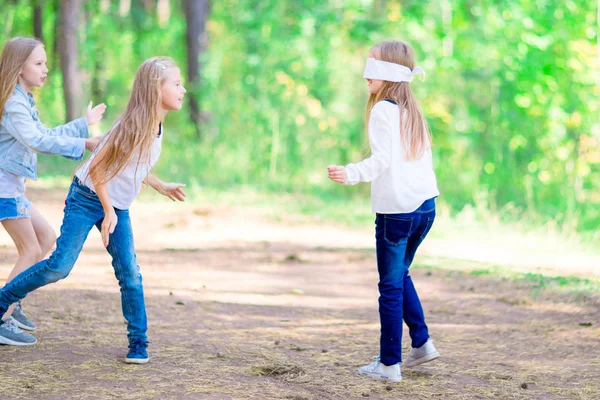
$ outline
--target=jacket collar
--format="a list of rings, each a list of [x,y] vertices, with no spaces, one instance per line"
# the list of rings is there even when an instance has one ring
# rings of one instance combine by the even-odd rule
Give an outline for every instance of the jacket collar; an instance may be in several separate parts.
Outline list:
[[[33,96],[31,92],[27,92],[24,90],[22,86],[20,86],[17,82],[14,93],[19,93],[26,97],[32,107],[33,105],[34,107],[35,103]]]

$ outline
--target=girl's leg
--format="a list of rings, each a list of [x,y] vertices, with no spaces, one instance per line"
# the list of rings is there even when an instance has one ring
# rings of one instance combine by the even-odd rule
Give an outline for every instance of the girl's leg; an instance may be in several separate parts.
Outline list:
[[[380,280],[379,285],[379,309],[381,325],[380,354],[380,360],[385,365],[390,366],[401,362],[402,329],[404,294],[404,278],[408,267],[404,263],[407,247],[408,239],[411,233],[413,224],[418,225],[418,214],[404,214],[400,215],[377,215],[376,242],[377,263]]]
[[[421,215],[420,222],[413,233],[408,240],[404,263],[407,268],[404,278],[404,295],[403,302],[404,320],[409,328],[409,333],[411,337],[411,344],[413,348],[418,348],[424,345],[429,338],[428,328],[426,324],[422,305],[408,270],[413,260],[418,248],[425,238],[432,226],[435,218],[435,207],[427,202],[421,207],[426,210]]]
[[[31,220],[37,239],[41,252],[41,258],[43,259],[48,253],[56,243],[57,236],[54,230],[50,224],[42,215],[37,208],[32,204],[30,204],[30,210]]]
[[[409,332],[411,339],[411,343],[412,347],[417,348],[426,343],[429,337],[428,328],[425,322],[424,313],[421,303],[411,277],[407,271],[404,278],[403,316],[403,318],[409,328]]]
[[[109,244],[107,249],[112,258],[112,263],[116,277],[120,286],[123,315],[128,322],[128,337],[130,344],[135,343],[140,343],[147,344],[147,317],[142,282],[142,277],[136,258],[132,228],[128,210],[116,210],[118,221],[114,231],[110,236]],[[100,231],[102,221],[99,221],[96,226]]]
[[[29,210],[30,218],[26,218],[2,221],[5,228],[13,240],[17,248],[19,256],[15,265],[8,277],[7,282],[9,282],[20,273],[43,258],[54,245],[56,238],[54,231],[50,225],[33,204],[29,204]],[[17,304],[15,303],[9,307],[3,318],[6,321],[12,314],[14,309]],[[20,328],[29,329],[22,326]]]
[[[96,222],[103,217],[102,205],[99,201],[76,190],[73,184],[66,199],[65,213],[61,229],[61,234],[57,241],[57,248],[48,259],[38,262],[16,276],[0,290],[0,317],[4,314],[10,305],[22,299],[30,292],[40,287],[64,278],[69,274],[77,259],[89,232]],[[42,252],[38,245],[38,255]]]
[[[17,219],[3,220],[1,223],[11,237],[18,251],[18,257],[16,263],[7,280],[8,283],[19,274],[42,259],[41,249],[31,219],[29,218],[21,218]],[[4,315],[2,319],[6,321],[11,315],[16,304],[12,304]]]

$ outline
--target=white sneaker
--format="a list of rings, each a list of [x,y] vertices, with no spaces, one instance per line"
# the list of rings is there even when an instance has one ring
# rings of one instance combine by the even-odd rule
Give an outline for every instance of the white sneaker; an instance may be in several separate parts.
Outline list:
[[[400,363],[395,364],[390,366],[387,366],[380,362],[379,356],[373,363],[368,365],[360,367],[359,370],[360,375],[372,377],[378,379],[387,380],[393,382],[400,382],[402,378],[400,367]]]
[[[440,357],[439,353],[435,347],[431,339],[428,339],[426,343],[422,346],[418,348],[412,348],[409,354],[407,359],[404,364],[406,367],[411,368],[419,365],[436,359]]]

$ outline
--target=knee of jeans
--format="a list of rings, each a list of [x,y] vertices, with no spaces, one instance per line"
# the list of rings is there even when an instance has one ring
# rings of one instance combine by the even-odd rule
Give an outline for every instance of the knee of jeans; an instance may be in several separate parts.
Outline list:
[[[74,260],[65,260],[53,254],[48,261],[48,268],[46,272],[44,277],[47,283],[53,283],[65,278],[68,276],[74,265]]]
[[[45,283],[47,284],[54,283],[62,279],[65,279],[69,274],[70,270],[49,270],[44,276]]]
[[[139,271],[133,271],[131,272],[122,274],[118,279],[121,287],[132,289],[138,287],[142,287],[142,277]]]
[[[393,296],[399,294],[403,292],[403,283],[398,280],[391,280],[387,281],[381,281],[379,284],[379,288],[380,294],[384,296],[389,295]]]

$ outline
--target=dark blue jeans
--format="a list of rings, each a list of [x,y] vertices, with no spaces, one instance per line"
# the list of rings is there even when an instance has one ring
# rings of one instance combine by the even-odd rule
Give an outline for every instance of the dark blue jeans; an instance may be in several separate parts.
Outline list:
[[[74,266],[90,230],[95,226],[100,230],[104,215],[102,205],[94,192],[74,178],[65,203],[64,217],[59,238],[57,239],[56,248],[50,257],[35,264],[17,276],[0,290],[0,318],[10,305],[25,297],[28,293],[41,287],[67,277]],[[128,322],[128,341],[137,340],[147,342],[147,320],[141,273],[137,264],[129,211],[115,209],[118,218],[118,222],[114,231],[110,236],[108,251],[112,258],[112,265],[120,286],[123,315]]]
[[[380,361],[386,365],[391,365],[401,362],[402,324],[403,319],[409,328],[412,343],[412,347],[420,347],[425,344],[429,337],[428,329],[425,321],[423,309],[409,273],[409,268],[413,261],[417,249],[425,238],[432,226],[435,218],[435,199],[428,199],[414,212],[403,214],[376,214],[376,248],[379,277],[379,308],[381,327],[380,350]]]

